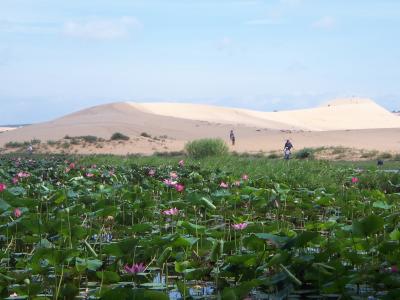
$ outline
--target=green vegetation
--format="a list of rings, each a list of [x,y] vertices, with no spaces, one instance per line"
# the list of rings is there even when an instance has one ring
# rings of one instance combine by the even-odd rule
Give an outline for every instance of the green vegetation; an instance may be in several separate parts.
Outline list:
[[[201,140],[196,140],[189,142],[185,145],[185,149],[189,156],[195,158],[200,158],[212,156],[222,156],[228,154],[229,149],[225,142],[221,139],[199,139]]]
[[[315,150],[310,148],[305,148],[300,150],[296,152],[295,153],[295,158],[300,159],[311,159],[315,156],[314,155]]]
[[[21,298],[72,299],[76,298],[105,299],[183,299],[196,293],[200,298],[241,299],[247,297],[258,299],[366,299],[370,296],[385,299],[399,299],[400,283],[399,263],[400,253],[400,173],[383,171],[362,161],[365,170],[356,169],[354,163],[335,163],[311,160],[290,160],[232,156],[211,157],[181,161],[182,157],[96,156],[56,156],[37,155],[26,157],[5,155],[0,162],[0,299],[16,293]],[[400,166],[400,162],[390,162],[392,168]]]
[[[111,140],[129,140],[129,137],[119,132],[114,133],[111,137]]]
[[[142,132],[140,135],[140,136],[148,138],[149,138],[153,137],[149,134],[145,132]]]

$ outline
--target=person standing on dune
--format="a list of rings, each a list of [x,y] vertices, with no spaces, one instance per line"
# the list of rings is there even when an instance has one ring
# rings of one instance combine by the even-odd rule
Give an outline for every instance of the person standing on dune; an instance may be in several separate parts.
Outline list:
[[[233,130],[231,130],[230,133],[230,139],[232,143],[232,146],[236,145],[235,144],[235,136]]]

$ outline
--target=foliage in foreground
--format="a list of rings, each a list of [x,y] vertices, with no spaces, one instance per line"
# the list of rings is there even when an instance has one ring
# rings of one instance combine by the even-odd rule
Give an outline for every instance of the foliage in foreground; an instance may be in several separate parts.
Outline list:
[[[400,291],[400,277],[398,267],[400,256],[399,202],[400,182],[399,174],[376,171],[360,171],[345,167],[335,167],[330,164],[305,161],[273,163],[260,174],[254,175],[227,172],[221,168],[174,160],[157,165],[122,163],[118,165],[87,164],[56,157],[38,160],[26,159],[3,159],[0,163],[0,295],[4,298],[15,293],[21,296],[72,299],[76,296],[106,299],[180,299],[213,294],[225,299],[242,299],[246,297],[266,297],[309,296],[332,299],[374,296],[379,298],[398,299]],[[248,159],[238,162],[239,167],[249,163]]]
[[[226,144],[222,139],[217,138],[215,139],[202,139],[196,140],[189,142],[185,145],[185,149],[189,156],[195,158],[201,158],[211,156],[218,156],[227,155],[229,150],[228,146]]]

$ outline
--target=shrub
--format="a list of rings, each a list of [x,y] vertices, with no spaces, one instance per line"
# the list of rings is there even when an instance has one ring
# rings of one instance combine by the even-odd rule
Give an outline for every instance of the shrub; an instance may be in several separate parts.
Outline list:
[[[190,142],[185,145],[185,149],[189,156],[196,158],[211,156],[219,156],[227,154],[229,149],[226,143],[221,139],[201,139],[199,140],[195,140]]]
[[[148,138],[151,138],[151,135],[145,132],[142,132],[140,135],[140,136]]]
[[[49,146],[53,146],[57,144],[57,141],[52,140],[48,140],[47,143]]]
[[[372,158],[378,155],[378,151],[374,150],[373,151],[363,152],[361,156],[361,158]]]
[[[161,157],[180,157],[185,155],[186,154],[182,151],[170,151],[160,152],[156,151],[158,152],[154,152],[154,156]]]
[[[378,157],[378,159],[390,159],[392,158],[392,154],[387,152],[385,152],[381,153]]]
[[[95,136],[89,135],[85,135],[87,136],[82,136],[78,137],[80,138],[84,141],[89,143],[93,143],[97,142],[98,138]]]
[[[111,137],[111,140],[129,140],[129,137],[119,132],[114,133]]]
[[[62,148],[64,149],[68,149],[70,147],[70,143],[66,142],[63,142],[61,145]]]
[[[275,159],[279,158],[278,154],[274,153],[270,153],[267,157],[269,159]]]
[[[36,144],[40,144],[41,142],[41,140],[37,139],[32,139],[30,143],[30,144],[35,145]]]
[[[18,148],[23,147],[27,145],[25,142],[21,142],[11,141],[5,144],[6,149],[7,148]]]
[[[295,153],[295,158],[300,159],[302,159],[313,158],[314,154],[314,150],[309,148],[304,148]]]
[[[69,142],[73,145],[79,145],[80,143],[79,139],[74,137],[75,138],[71,138],[71,142]]]

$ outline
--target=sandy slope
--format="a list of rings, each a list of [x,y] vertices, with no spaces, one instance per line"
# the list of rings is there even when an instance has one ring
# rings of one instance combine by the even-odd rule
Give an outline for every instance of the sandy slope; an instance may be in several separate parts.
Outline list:
[[[354,98],[350,99],[339,99],[328,103],[321,107],[291,111],[271,112],[264,112],[242,109],[218,107],[207,105],[172,103],[129,103],[134,107],[145,112],[154,114],[195,120],[199,120],[229,124],[236,124],[268,128],[273,129],[300,129],[316,131],[329,130],[363,129],[378,128],[400,128],[400,119],[395,116],[369,99]]]
[[[234,128],[237,138],[237,145],[231,150],[254,152],[280,150],[286,138],[292,139],[296,148],[330,146],[339,146],[400,152],[400,119],[369,100],[353,99],[342,101],[336,101],[317,108],[297,111],[261,112],[239,109],[231,109],[204,105],[182,104],[146,104],[116,103],[89,108],[49,122],[28,126],[0,134],[0,147],[9,141],[27,141],[35,138],[44,141],[61,139],[67,135],[72,136],[93,135],[107,139],[116,131],[132,137],[128,143],[106,143],[100,146],[73,147],[73,151],[85,153],[114,153],[118,154],[135,153],[151,153],[155,151],[180,151],[187,141],[207,137],[220,137],[228,141],[229,130]],[[164,136],[156,140],[139,136],[143,131],[154,137]]]
[[[11,127],[0,127],[0,133],[7,131],[13,130],[17,128]]]

